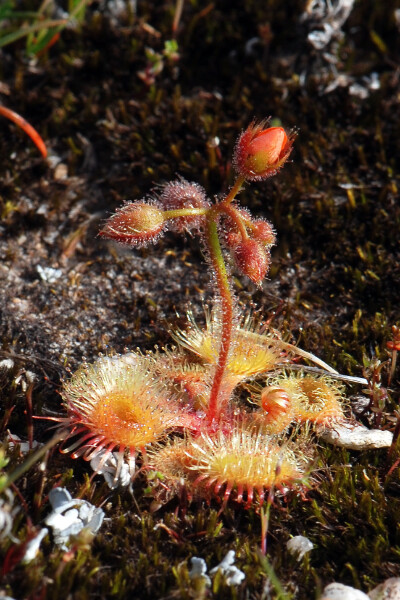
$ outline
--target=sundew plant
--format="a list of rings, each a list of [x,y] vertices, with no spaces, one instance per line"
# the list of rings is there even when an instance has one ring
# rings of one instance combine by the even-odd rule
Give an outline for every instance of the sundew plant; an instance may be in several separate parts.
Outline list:
[[[172,331],[175,346],[149,353],[129,352],[124,355],[102,357],[93,364],[85,364],[65,383],[62,394],[66,417],[57,418],[63,439],[61,450],[94,462],[99,470],[112,453],[118,457],[117,478],[124,464],[129,463],[132,477],[138,467],[160,479],[160,486],[153,485],[153,494],[161,500],[180,493],[183,487],[189,499],[221,500],[221,510],[230,501],[261,509],[265,500],[297,490],[302,493],[306,486],[312,485],[316,450],[315,435],[346,423],[344,387],[334,370],[317,357],[285,341],[280,334],[239,304],[234,293],[231,274],[235,269],[259,286],[269,271],[271,247],[277,242],[273,226],[266,220],[253,215],[236,200],[243,186],[276,175],[290,155],[296,134],[279,127],[269,127],[267,122],[252,122],[239,138],[232,156],[237,178],[227,195],[211,199],[202,187],[182,178],[166,183],[145,199],[124,204],[105,223],[100,233],[104,238],[135,248],[155,243],[168,230],[198,237],[210,272],[214,295],[213,307],[206,313],[205,326],[198,325],[189,313],[186,328]],[[314,364],[314,369],[299,368],[299,361]]]

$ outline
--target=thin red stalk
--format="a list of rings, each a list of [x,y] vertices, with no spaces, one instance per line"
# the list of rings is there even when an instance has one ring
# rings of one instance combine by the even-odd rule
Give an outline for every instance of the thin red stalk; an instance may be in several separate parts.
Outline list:
[[[264,511],[263,507],[260,508],[261,524],[261,553],[265,556],[267,552],[267,540],[268,532],[270,517],[271,508],[274,498],[274,487],[272,486],[269,491],[267,501],[267,505]]]
[[[40,57],[44,55],[51,47],[57,43],[61,36],[61,32],[59,31],[55,33],[55,34],[44,47],[39,50],[40,51],[35,52],[36,57]]]
[[[212,267],[216,277],[218,292],[221,303],[221,335],[218,359],[211,388],[206,420],[209,427],[219,422],[221,413],[221,392],[224,373],[227,365],[232,338],[234,307],[233,299],[230,287],[227,271],[218,236],[217,223],[221,212],[229,212],[229,206],[241,188],[244,182],[244,178],[239,176],[226,197],[211,210],[207,213],[206,240]]]
[[[4,116],[13,122],[23,130],[32,140],[38,148],[44,158],[48,157],[47,156],[47,149],[43,140],[36,130],[21,116],[19,114],[12,110],[0,105],[0,114]]]
[[[244,240],[248,238],[248,235],[244,220],[236,209],[229,204],[229,206],[222,202],[221,209],[221,213],[222,211],[232,219],[238,228],[242,238]]]
[[[172,33],[174,38],[176,38],[180,20],[182,15],[184,3],[184,0],[178,0],[176,1],[175,12],[172,27]]]

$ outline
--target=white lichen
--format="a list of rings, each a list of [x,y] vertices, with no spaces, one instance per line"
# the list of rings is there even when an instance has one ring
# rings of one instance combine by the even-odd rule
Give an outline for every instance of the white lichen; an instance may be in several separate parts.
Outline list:
[[[25,551],[21,561],[22,564],[27,564],[31,562],[31,561],[35,559],[38,553],[40,545],[43,539],[48,533],[48,528],[42,528],[37,534],[37,535],[28,541],[25,547]]]
[[[225,581],[227,585],[240,585],[245,578],[245,573],[241,571],[234,565],[235,557],[235,552],[231,549],[217,566],[210,570],[210,575],[215,575],[219,570],[224,575]]]
[[[14,497],[10,490],[6,489],[2,498],[0,498],[0,540],[3,539],[10,538],[14,543],[18,543],[18,540],[11,535],[12,527],[13,527],[14,517],[19,510],[19,508],[14,506]]]
[[[64,488],[54,488],[49,495],[49,500],[53,510],[45,519],[45,524],[52,528],[54,542],[64,550],[67,550],[67,544],[72,536],[78,535],[83,529],[87,529],[93,533],[97,533],[100,528],[104,518],[104,511],[81,499],[73,499],[68,491]]]
[[[31,446],[29,442],[22,441],[20,437],[15,434],[9,432],[5,438],[8,444],[9,449],[13,449],[16,447],[18,448],[21,455],[25,455],[30,451],[39,447],[43,445],[35,440],[34,439]]]
[[[235,586],[240,585],[245,578],[245,573],[243,572],[234,565],[235,559],[235,551],[230,550],[219,564],[208,572],[210,576],[215,576],[219,571],[224,579],[226,584]],[[191,557],[191,563],[192,567],[189,573],[190,581],[203,580],[204,585],[211,586],[211,580],[207,573],[207,566],[204,559],[196,557]]]
[[[207,586],[211,586],[211,580],[207,573],[207,566],[205,561],[203,558],[195,557],[191,557],[191,569],[189,572],[189,577],[191,581],[196,582],[203,582]]]
[[[311,30],[307,37],[308,40],[315,50],[321,51],[334,39],[339,39],[343,36],[342,28],[349,16],[353,8],[354,0],[311,0],[301,17],[301,21],[309,23]]]
[[[289,553],[293,555],[300,561],[302,560],[306,553],[312,550],[314,546],[312,542],[306,537],[301,535],[297,535],[299,536],[295,536],[288,541],[286,546]]]
[[[59,279],[62,275],[63,274],[61,270],[59,269],[54,268],[50,267],[42,267],[41,265],[37,265],[36,268],[37,271],[41,280],[49,283],[53,283]]]
[[[95,472],[103,476],[110,489],[115,489],[119,487],[126,487],[130,485],[135,471],[135,458],[130,456],[125,459],[123,453],[115,452],[111,453],[101,452],[91,459],[90,465]]]

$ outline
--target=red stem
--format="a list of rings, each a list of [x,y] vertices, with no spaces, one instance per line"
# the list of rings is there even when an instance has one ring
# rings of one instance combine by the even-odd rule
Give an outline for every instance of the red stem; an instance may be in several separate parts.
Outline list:
[[[217,229],[218,210],[212,211],[208,214],[207,225],[207,234],[206,238],[213,270],[216,277],[218,290],[221,302],[221,335],[219,353],[209,400],[209,404],[207,414],[207,419],[208,427],[218,423],[221,415],[222,404],[220,396],[224,373],[227,364],[232,337],[233,321],[233,301],[228,276],[219,241]]]
[[[13,122],[18,126],[30,137],[42,154],[43,158],[47,158],[47,149],[45,144],[43,140],[37,131],[20,115],[12,110],[0,105],[0,115],[4,116]]]
[[[245,228],[241,222],[240,215],[230,205],[244,183],[244,177],[239,176],[226,197],[207,213],[206,230],[206,241],[211,261],[211,265],[216,277],[217,286],[221,304],[221,334],[218,360],[215,368],[214,377],[210,393],[209,402],[206,418],[207,424],[211,429],[218,426],[224,408],[229,399],[230,394],[228,389],[223,390],[223,379],[228,360],[232,337],[234,310],[234,304],[230,286],[230,282],[220,244],[218,234],[217,223],[222,212],[228,213],[246,234]],[[225,398],[221,397],[223,391]]]

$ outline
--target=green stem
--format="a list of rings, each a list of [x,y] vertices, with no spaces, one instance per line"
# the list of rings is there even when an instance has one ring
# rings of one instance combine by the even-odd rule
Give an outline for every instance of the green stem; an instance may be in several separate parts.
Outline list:
[[[267,557],[260,552],[259,558],[262,566],[276,593],[276,600],[290,600],[291,596],[286,593],[281,583],[274,570]]]
[[[27,459],[12,472],[12,473],[0,476],[0,493],[1,493],[25,473],[52,448],[64,438],[66,434],[66,430],[62,430],[57,433],[45,444],[36,451],[30,454]]]
[[[163,211],[163,215],[165,219],[170,219],[188,216],[206,215],[209,210],[208,206],[207,208],[192,208],[174,209]]]

